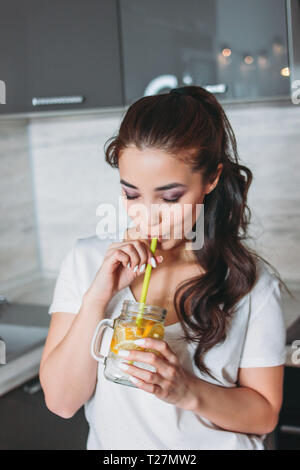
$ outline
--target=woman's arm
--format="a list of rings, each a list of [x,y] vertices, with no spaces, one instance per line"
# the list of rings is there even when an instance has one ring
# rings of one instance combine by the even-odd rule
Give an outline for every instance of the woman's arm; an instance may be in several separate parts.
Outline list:
[[[110,244],[103,261],[91,285],[84,295],[80,310],[77,314],[58,312],[53,313],[49,330],[41,361],[39,374],[42,388],[44,392],[47,407],[53,412],[61,417],[68,418],[72,417],[79,408],[94,394],[97,378],[97,361],[90,355],[90,344],[96,327],[100,320],[104,318],[106,308],[112,297],[119,291],[130,284],[142,271],[134,271],[134,266],[141,266],[147,262],[150,263],[153,256],[149,246],[144,242],[137,240],[122,242],[114,242]],[[161,264],[161,259],[156,257],[157,262]],[[126,267],[130,262],[130,268]]]
[[[284,365],[270,367],[239,368],[239,387],[229,388],[209,383],[197,377],[192,380],[191,388],[193,400],[192,410],[201,417],[205,418],[224,429],[236,432],[252,434],[265,434],[273,431],[277,424],[279,412],[282,405]]]
[[[51,322],[40,365],[39,375],[42,388],[44,392],[47,407],[54,413],[64,418],[71,418],[76,412],[93,394],[97,379],[97,363],[90,354],[90,345],[94,331],[98,323],[105,315],[106,303],[92,303],[85,295],[80,309],[77,314],[58,312],[52,314]]]

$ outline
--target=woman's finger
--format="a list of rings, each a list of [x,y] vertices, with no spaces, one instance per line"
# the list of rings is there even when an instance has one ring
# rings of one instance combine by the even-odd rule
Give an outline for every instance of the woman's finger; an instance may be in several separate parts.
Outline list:
[[[157,372],[150,371],[133,365],[122,362],[119,367],[123,371],[124,371],[134,377],[148,384],[153,384],[158,385],[162,388],[166,387],[167,385],[167,380]]]
[[[114,251],[111,257],[112,264],[118,264],[120,261],[124,267],[125,268],[126,268],[129,261],[130,261],[130,257],[129,254],[126,253],[120,249],[118,249]]]
[[[138,265],[140,269],[145,263],[145,269],[147,263],[151,264],[154,268],[163,261],[163,256],[155,256],[152,252],[149,245],[146,241],[137,239],[139,240],[131,240],[119,242],[114,242],[110,245],[109,250],[122,249],[128,252],[125,247],[129,245],[133,245],[140,258],[140,262]],[[130,262],[131,266],[129,266],[133,269],[137,266],[132,264]],[[142,272],[145,270],[143,268]]]
[[[144,348],[148,348],[156,350],[161,353],[161,354],[165,360],[169,362],[173,365],[179,365],[179,361],[177,356],[171,349],[166,341],[162,340],[155,339],[151,337],[144,337],[146,338],[141,338],[134,341],[135,344]]]
[[[142,273],[145,269],[148,262],[150,264],[154,267],[157,267],[157,264],[162,261],[156,262],[155,258],[151,250],[148,250],[146,246],[143,242],[137,241],[132,242],[124,245],[119,248],[130,255],[130,268],[135,272],[139,270],[143,265]]]
[[[123,246],[120,249],[129,255],[129,259],[130,265],[129,267],[133,270],[135,267],[140,265],[140,256],[138,252],[133,244],[127,244]]]
[[[160,358],[158,355],[153,352],[133,350],[127,351],[120,349],[118,355],[125,358],[129,361],[134,361],[148,364],[154,367],[155,371],[163,378],[167,380],[174,380],[174,366],[169,363],[164,359]]]
[[[138,252],[140,256],[140,265],[139,267],[144,264],[151,263],[151,258],[155,257],[154,256],[149,247],[143,242],[139,240],[136,240],[132,242],[134,246]]]

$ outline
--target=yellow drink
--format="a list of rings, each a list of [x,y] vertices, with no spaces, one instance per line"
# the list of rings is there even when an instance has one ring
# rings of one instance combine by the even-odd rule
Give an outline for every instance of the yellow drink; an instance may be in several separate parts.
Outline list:
[[[143,348],[133,343],[135,340],[140,338],[151,337],[155,339],[163,339],[164,335],[164,326],[162,322],[151,320],[142,317],[141,326],[137,326],[136,321],[136,317],[133,316],[130,320],[123,321],[118,323],[115,328],[110,347],[111,352],[117,355],[120,349],[133,350],[147,351],[151,351],[158,354],[158,351],[150,348]]]

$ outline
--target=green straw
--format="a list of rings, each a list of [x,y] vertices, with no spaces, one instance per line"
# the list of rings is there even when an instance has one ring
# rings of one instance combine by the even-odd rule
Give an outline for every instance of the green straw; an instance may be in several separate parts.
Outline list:
[[[143,321],[143,316],[144,308],[146,303],[146,299],[152,268],[152,264],[147,264],[147,266],[145,272],[143,283],[142,290],[139,303],[140,303],[139,308],[139,312],[136,319],[136,325],[141,328]],[[151,239],[151,244],[150,249],[153,254],[155,254],[157,243],[158,238],[155,238]]]

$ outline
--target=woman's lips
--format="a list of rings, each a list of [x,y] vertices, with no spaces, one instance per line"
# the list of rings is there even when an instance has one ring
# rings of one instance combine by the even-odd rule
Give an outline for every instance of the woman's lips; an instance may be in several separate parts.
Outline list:
[[[163,241],[161,240],[166,239],[164,235],[164,239],[162,235],[159,235],[155,237],[150,235],[146,235],[148,236],[146,238],[150,239],[155,238],[159,239],[157,240],[159,241]]]

